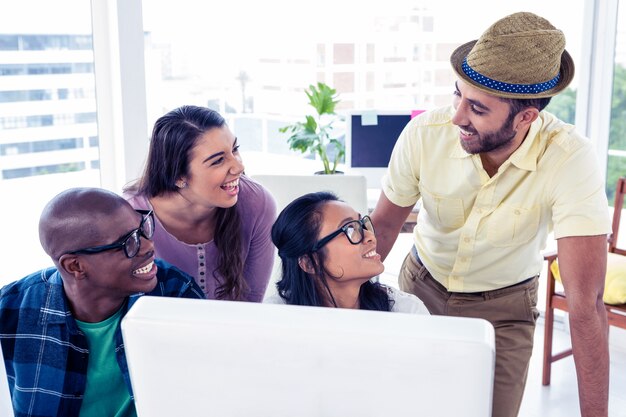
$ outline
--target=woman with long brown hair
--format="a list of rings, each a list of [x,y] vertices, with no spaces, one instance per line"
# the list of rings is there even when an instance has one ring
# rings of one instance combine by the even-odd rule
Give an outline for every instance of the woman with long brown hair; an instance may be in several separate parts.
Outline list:
[[[273,198],[265,188],[244,175],[244,169],[237,140],[220,114],[207,108],[195,106],[182,106],[157,119],[152,134],[148,158],[143,175],[135,184],[125,190],[125,196],[134,207],[154,210],[156,224],[154,242],[157,256],[176,266],[194,277],[207,298],[252,301],[261,301],[270,278],[274,256],[274,248],[270,236],[272,224],[276,216],[276,207]]]

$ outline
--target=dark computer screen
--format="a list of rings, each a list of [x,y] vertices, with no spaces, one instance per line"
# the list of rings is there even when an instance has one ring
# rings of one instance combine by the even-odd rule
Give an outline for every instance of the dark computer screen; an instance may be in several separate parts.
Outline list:
[[[407,111],[407,114],[377,114],[375,124],[362,124],[362,115],[358,114],[351,115],[350,147],[351,153],[351,167],[378,168],[382,168],[387,167],[395,142],[405,126],[410,120],[411,116]]]

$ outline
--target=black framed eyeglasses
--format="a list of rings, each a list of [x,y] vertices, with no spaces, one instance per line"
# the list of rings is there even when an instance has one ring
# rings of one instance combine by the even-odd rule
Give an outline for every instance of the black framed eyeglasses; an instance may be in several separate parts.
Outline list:
[[[351,244],[359,244],[365,239],[365,230],[375,233],[374,227],[370,217],[366,215],[359,220],[354,220],[347,223],[340,228],[321,239],[314,245],[312,251],[315,252],[325,245],[341,233],[345,234]]]
[[[65,254],[95,254],[106,251],[123,248],[126,258],[134,258],[139,252],[141,244],[141,236],[147,239],[151,239],[154,233],[154,219],[153,210],[134,210],[143,216],[138,228],[131,231],[116,242],[110,244],[66,252]]]

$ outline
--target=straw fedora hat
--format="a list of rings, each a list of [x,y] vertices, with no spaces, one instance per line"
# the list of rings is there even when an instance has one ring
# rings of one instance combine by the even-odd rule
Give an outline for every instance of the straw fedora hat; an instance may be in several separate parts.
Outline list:
[[[538,98],[554,96],[566,88],[574,77],[574,62],[565,48],[565,38],[563,32],[557,29],[544,18],[528,12],[519,12],[505,17],[490,26],[478,39],[462,45],[453,52],[450,58],[453,69],[462,80],[481,90],[498,97],[515,98]]]

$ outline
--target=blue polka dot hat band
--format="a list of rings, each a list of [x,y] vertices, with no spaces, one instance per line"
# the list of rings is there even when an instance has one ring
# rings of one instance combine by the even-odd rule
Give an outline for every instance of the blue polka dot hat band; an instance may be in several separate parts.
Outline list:
[[[557,85],[560,79],[560,74],[553,78],[545,82],[533,84],[515,84],[498,81],[481,74],[473,69],[471,67],[467,62],[467,59],[464,59],[462,65],[462,70],[469,78],[483,86],[493,90],[516,94],[538,94],[551,89]]]

